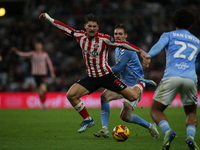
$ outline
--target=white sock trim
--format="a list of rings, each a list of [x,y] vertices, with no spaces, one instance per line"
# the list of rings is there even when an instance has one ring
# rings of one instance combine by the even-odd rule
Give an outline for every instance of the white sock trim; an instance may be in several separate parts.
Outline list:
[[[133,87],[137,87],[141,90],[141,94],[143,91],[143,87],[139,84],[137,84]]]
[[[83,110],[84,106],[85,107],[82,101],[78,103],[74,108],[76,111],[81,112],[79,111]]]

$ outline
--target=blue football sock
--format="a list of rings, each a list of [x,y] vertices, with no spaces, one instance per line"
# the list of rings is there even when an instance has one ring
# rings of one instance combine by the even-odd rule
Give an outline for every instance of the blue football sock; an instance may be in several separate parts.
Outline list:
[[[196,127],[191,125],[190,125],[186,127],[186,136],[192,136],[194,139],[196,132]]]
[[[131,114],[129,118],[128,122],[137,124],[142,126],[146,128],[149,128],[150,127],[150,123],[146,121],[138,116],[134,114]]]
[[[164,120],[163,120],[159,122],[158,125],[164,134],[165,134],[165,133],[167,130],[171,129],[168,123],[168,121]]]
[[[101,104],[101,113],[102,127],[104,126],[108,127],[109,118],[110,112],[110,108],[109,101],[102,101]]]

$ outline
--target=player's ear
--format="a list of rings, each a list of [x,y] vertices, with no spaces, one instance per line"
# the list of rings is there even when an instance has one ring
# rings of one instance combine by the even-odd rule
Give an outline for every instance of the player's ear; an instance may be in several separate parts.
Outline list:
[[[127,39],[128,35],[129,34],[125,34],[125,38]]]

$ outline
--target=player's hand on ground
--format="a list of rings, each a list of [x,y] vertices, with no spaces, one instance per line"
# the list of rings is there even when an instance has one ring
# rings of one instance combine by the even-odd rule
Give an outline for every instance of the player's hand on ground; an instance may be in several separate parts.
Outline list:
[[[39,19],[46,18],[46,13],[42,13],[41,15],[40,13]]]
[[[143,66],[147,68],[148,68],[151,61],[151,57],[148,55],[146,55],[143,60]]]

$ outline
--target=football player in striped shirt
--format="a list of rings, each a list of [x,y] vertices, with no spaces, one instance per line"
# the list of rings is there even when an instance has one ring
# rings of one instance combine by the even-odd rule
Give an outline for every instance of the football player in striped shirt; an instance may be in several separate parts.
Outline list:
[[[36,91],[38,92],[40,101],[42,106],[42,109],[46,109],[47,107],[45,101],[46,103],[46,99],[47,85],[45,82],[45,80],[48,75],[48,69],[49,67],[50,75],[53,78],[55,78],[54,68],[51,60],[48,54],[43,49],[43,44],[40,42],[36,42],[34,46],[35,46],[35,50],[27,52],[23,52],[19,50],[15,47],[12,47],[11,50],[12,50],[18,55],[22,57],[27,57],[31,58],[31,73],[35,80],[36,84]]]
[[[176,132],[172,130],[168,122],[167,116],[164,114],[164,110],[171,104],[175,97],[179,92],[180,98],[185,112],[186,118],[186,144],[189,146],[190,150],[199,150],[199,148],[194,140],[196,132],[197,122],[197,114],[196,116],[198,98],[197,93],[197,78],[195,66],[195,62],[197,55],[200,51],[200,40],[195,36],[188,31],[189,27],[195,22],[195,17],[193,13],[189,10],[185,8],[181,8],[173,13],[172,21],[176,29],[172,31],[163,33],[158,41],[150,50],[144,60],[143,65],[148,68],[151,58],[158,54],[161,50],[165,49],[166,55],[166,68],[164,72],[164,75],[155,93],[153,98],[153,102],[151,108],[151,117],[157,124],[161,129],[164,135],[162,150],[168,150],[172,141],[176,136]]]
[[[67,35],[72,37],[76,39],[80,46],[84,60],[86,65],[86,69],[87,77],[79,80],[71,86],[67,93],[67,98],[76,111],[81,115],[84,120],[81,124],[81,128],[77,131],[80,133],[85,131],[91,127],[95,124],[93,118],[89,114],[80,98],[85,95],[90,94],[102,87],[119,93],[123,96],[130,101],[134,101],[138,99],[141,95],[144,87],[147,86],[156,86],[156,83],[151,80],[147,80],[143,79],[140,83],[136,84],[134,88],[132,89],[129,87],[116,76],[114,74],[111,68],[108,64],[108,48],[111,47],[121,47],[121,48],[138,52],[142,58],[146,55],[146,52],[139,48],[125,41],[116,40],[112,37],[108,35],[98,32],[99,28],[100,21],[98,17],[92,14],[87,15],[85,20],[84,29],[86,30],[76,30],[69,26],[63,23],[52,18],[46,13],[42,13],[38,18],[44,18],[61,31]]]

